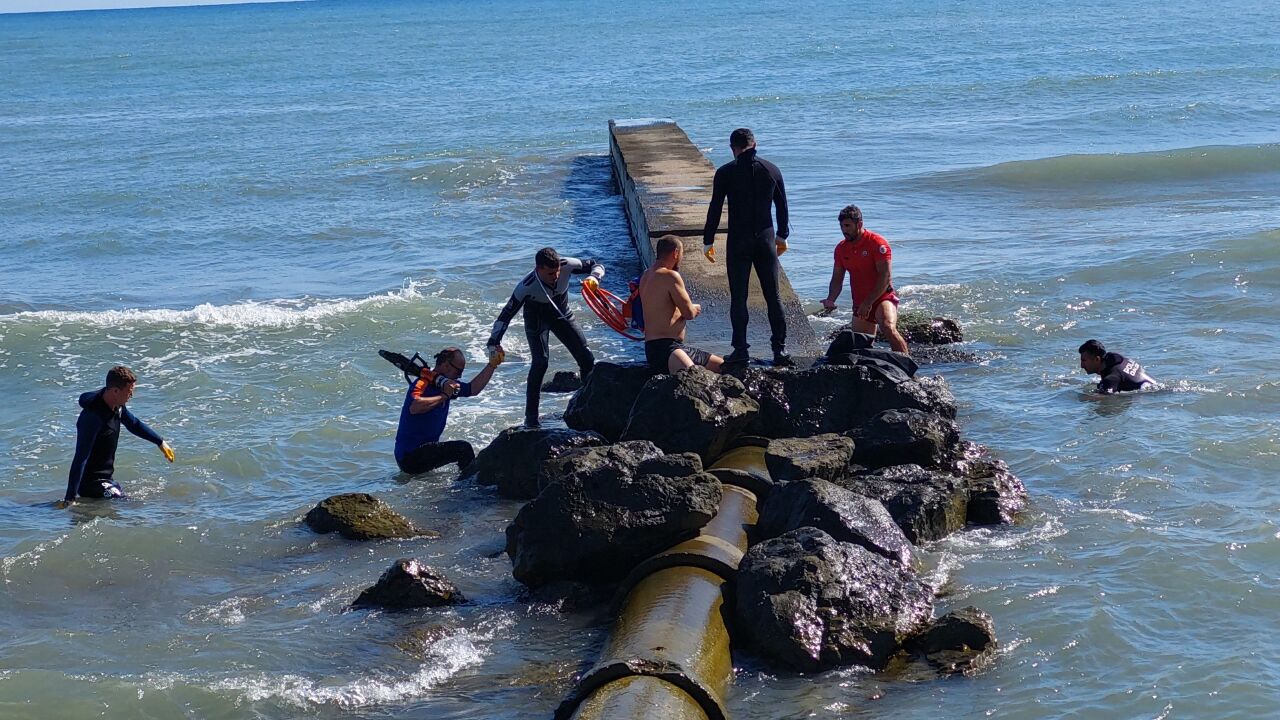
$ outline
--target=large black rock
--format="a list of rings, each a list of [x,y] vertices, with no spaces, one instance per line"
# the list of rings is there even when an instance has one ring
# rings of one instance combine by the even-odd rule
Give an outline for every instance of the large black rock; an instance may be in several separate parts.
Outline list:
[[[881,412],[891,409],[912,408],[954,419],[956,410],[955,400],[944,379],[938,377],[902,379],[901,374],[892,374],[871,366],[843,366],[825,365],[802,370],[750,367],[743,372],[743,380],[749,395],[759,403],[760,411],[746,432],[771,438],[805,437],[826,433],[844,433],[864,425]]]
[[[835,479],[846,476],[855,450],[855,441],[842,435],[830,433],[811,437],[776,439],[770,440],[765,453],[766,465],[774,484],[783,484],[809,478]]]
[[[918,543],[940,539],[965,526],[967,519],[968,490],[964,479],[956,476],[924,469],[917,465],[910,464],[883,468],[872,473],[853,476],[838,483],[846,489],[881,501],[910,541]]]
[[[702,471],[702,464],[698,456],[689,454],[666,455],[653,443],[646,441],[626,441],[607,445],[575,449],[544,463],[538,482],[539,492],[550,484],[566,479],[579,483],[594,479],[607,478],[612,482],[639,475],[652,474],[677,477],[694,474]]]
[[[1027,491],[1021,480],[1009,470],[1007,464],[998,459],[987,457],[982,448],[965,442],[966,447],[953,469],[965,479],[969,493],[967,517],[969,523],[983,525],[1012,523],[1027,504]]]
[[[434,569],[423,565],[416,559],[399,559],[384,572],[375,585],[363,591],[353,603],[352,608],[375,607],[384,607],[392,609],[402,609],[460,604],[466,600],[455,585]]]
[[[849,433],[856,443],[853,460],[864,466],[875,468],[906,464],[914,464],[937,469],[957,457],[960,449],[959,429],[953,419],[911,408],[886,410],[874,417],[865,425]]]
[[[837,540],[858,545],[905,566],[910,564],[912,546],[887,509],[877,500],[854,493],[822,479],[812,479],[793,482],[778,488],[763,502],[753,536],[756,541],[769,539],[803,527],[812,527],[822,530]]]
[[[909,569],[857,545],[838,541],[820,530],[806,526],[755,546],[747,552],[739,568],[735,616],[737,635],[760,656],[798,671],[815,671],[843,665],[860,665],[878,669],[885,667],[904,639],[923,628],[932,613],[932,590]]]
[[[533,429],[513,427],[501,431],[488,446],[480,452],[464,472],[466,477],[473,477],[480,485],[496,485],[499,495],[516,499],[531,499],[538,494],[538,478],[545,461],[557,458],[574,449],[604,445],[606,441],[598,433],[561,429]]]
[[[608,362],[597,362],[584,384],[571,398],[564,413],[564,421],[570,428],[597,432],[611,442],[619,441],[626,426],[632,405],[646,383],[654,375],[645,364],[621,365]]]
[[[989,614],[978,608],[970,606],[949,613],[936,620],[924,631],[907,642],[909,649],[921,655],[942,673],[974,674],[989,664],[994,655],[997,643],[993,621]]]
[[[741,433],[759,411],[759,404],[747,394],[746,389],[737,378],[713,373],[696,366],[671,375],[657,375],[650,380],[632,406],[628,423],[623,435],[623,440],[649,440],[668,453],[694,452],[707,463],[718,457],[731,440]]]
[[[937,345],[963,342],[963,334],[959,323],[953,319],[936,316],[923,311],[907,311],[899,313],[897,328],[909,344]]]
[[[336,531],[344,537],[353,540],[399,539],[426,535],[433,537],[436,533],[419,529],[379,499],[366,493],[349,493],[332,496],[324,500],[306,514],[305,523],[316,532],[324,534]]]
[[[663,467],[663,458],[641,461],[634,471],[626,472],[618,463],[603,463],[594,470],[585,470],[582,464],[558,477],[520,511],[507,530],[507,551],[513,561],[513,577],[528,586],[535,587],[562,580],[598,583],[620,580],[640,561],[694,535],[717,513],[722,491],[719,480],[705,472],[676,477],[640,472],[641,468]],[[576,453],[599,455],[603,448],[590,448]]]

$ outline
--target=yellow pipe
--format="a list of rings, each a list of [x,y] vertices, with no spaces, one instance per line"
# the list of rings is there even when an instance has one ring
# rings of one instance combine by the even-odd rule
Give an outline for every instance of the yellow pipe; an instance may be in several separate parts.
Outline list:
[[[757,520],[756,495],[740,487],[725,484],[718,513],[696,538],[683,542],[645,561],[633,572],[622,589],[627,595],[599,661],[581,680],[576,690],[555,713],[559,720],[622,720],[649,718],[668,720],[725,720],[724,700],[732,675],[728,632],[723,619],[724,592],[747,548],[747,531]],[[712,467],[740,469],[768,479],[762,447],[739,447],[724,454]]]

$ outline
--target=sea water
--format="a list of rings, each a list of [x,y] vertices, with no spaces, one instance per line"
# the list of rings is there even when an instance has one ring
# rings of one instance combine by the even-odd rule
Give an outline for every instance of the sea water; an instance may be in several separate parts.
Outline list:
[[[518,507],[443,471],[409,479],[390,457],[404,382],[375,350],[424,351],[458,343],[478,370],[491,321],[542,245],[606,262],[605,287],[618,292],[639,268],[606,158],[609,118],[673,117],[716,164],[728,160],[728,132],[748,125],[786,178],[794,232],[784,268],[805,303],[825,297],[840,208],[853,202],[891,243],[902,304],[960,320],[977,363],[925,366],[950,381],[966,437],[989,446],[1028,484],[1032,503],[1017,526],[964,531],[923,551],[926,572],[944,589],[940,610],[974,603],[993,614],[1002,648],[993,668],[972,680],[911,681],[846,670],[796,677],[739,655],[730,708],[733,717],[1265,718],[1280,713],[1280,529],[1277,294],[1280,290],[1280,5],[1253,2],[901,3],[334,2],[0,16],[0,716],[7,718],[546,718],[599,647],[609,618],[521,602],[501,534]],[[129,364],[141,378],[131,409],[173,443],[177,464],[126,433],[116,464],[130,501],[53,509],[65,487],[80,392],[95,389],[113,363]],[[415,556],[453,577],[472,603],[423,613],[343,612],[355,595],[397,557]],[[370,491],[441,538],[359,544],[305,530],[299,518],[322,497]],[[446,435],[482,445],[521,417],[527,350],[518,321],[507,337],[510,358],[481,397],[455,403]],[[1144,364],[1168,389],[1132,397],[1091,398],[1075,349],[1091,336]],[[639,360],[642,353],[573,301],[598,359]],[[836,317],[813,321],[820,334],[849,319],[847,290]],[[557,415],[566,396],[543,396],[543,414]],[[574,365],[553,343],[552,369]]]

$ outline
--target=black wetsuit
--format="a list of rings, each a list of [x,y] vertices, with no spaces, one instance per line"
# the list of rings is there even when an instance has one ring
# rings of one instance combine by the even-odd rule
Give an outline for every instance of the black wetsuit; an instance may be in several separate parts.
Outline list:
[[[499,344],[516,312],[523,307],[523,314],[526,338],[530,346],[531,364],[527,379],[525,421],[526,425],[537,426],[541,387],[549,362],[549,334],[553,333],[569,351],[579,366],[581,377],[584,381],[594,366],[594,356],[588,348],[582,331],[574,321],[568,300],[568,288],[571,274],[589,274],[598,280],[604,277],[604,267],[593,260],[581,260],[569,257],[561,257],[561,274],[555,288],[550,288],[543,284],[535,272],[530,272],[520,282],[495,322],[487,344],[491,347]]]
[[[82,410],[77,421],[77,444],[69,475],[65,499],[72,502],[77,496],[98,498],[119,495],[119,486],[113,480],[114,461],[118,443],[120,429],[122,425],[133,434],[160,446],[164,440],[124,406],[113,411],[102,398],[103,389],[82,394],[78,400]]]
[[[1155,383],[1154,379],[1148,376],[1140,364],[1114,352],[1108,352],[1103,358],[1104,367],[1102,373],[1102,379],[1097,386],[1097,392],[1104,394],[1112,394],[1118,392],[1137,390],[1149,383]]]
[[[747,305],[750,274],[754,267],[768,310],[772,349],[777,353],[785,348],[787,327],[785,316],[778,293],[779,269],[775,241],[789,236],[788,210],[782,174],[774,164],[757,157],[755,149],[748,149],[715,171],[713,192],[704,229],[704,246],[712,245],[719,225],[725,197],[729,198],[729,210],[726,264],[731,297],[730,316],[732,327],[732,344],[735,350],[745,352],[749,346],[746,336],[749,317]],[[770,211],[771,205],[775,208],[778,222],[776,236]]]

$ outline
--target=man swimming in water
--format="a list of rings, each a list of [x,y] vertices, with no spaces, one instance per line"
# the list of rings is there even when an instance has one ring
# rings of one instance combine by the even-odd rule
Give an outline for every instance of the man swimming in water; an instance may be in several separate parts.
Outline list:
[[[1140,364],[1117,353],[1107,352],[1102,343],[1095,339],[1090,339],[1079,347],[1080,367],[1090,374],[1099,374],[1102,378],[1097,387],[1097,393],[1108,394],[1137,390],[1147,385],[1157,384],[1155,380],[1148,375]]]
[[[447,347],[435,355],[434,377],[415,377],[406,392],[399,421],[394,452],[397,464],[405,473],[420,474],[455,462],[461,470],[475,458],[474,450],[468,442],[461,440],[439,442],[447,421],[451,400],[457,397],[472,397],[480,394],[505,356],[500,347],[491,353],[487,365],[468,382],[460,381],[466,362],[464,353],[457,347]]]
[[[61,509],[74,502],[77,497],[96,498],[123,497],[121,486],[113,480],[114,462],[121,425],[133,434],[157,445],[170,463],[174,461],[174,452],[165,440],[128,410],[126,404],[134,394],[136,376],[127,366],[115,366],[107,373],[105,387],[99,390],[83,393],[78,400],[82,409],[76,424],[77,443],[69,474],[65,498],[56,505]]]
[[[855,205],[848,205],[839,212],[838,218],[843,238],[835,247],[833,272],[829,285],[829,295],[822,303],[825,309],[834,310],[836,301],[842,290],[845,273],[849,274],[854,313],[851,329],[855,332],[876,335],[877,325],[895,352],[909,354],[907,343],[896,328],[898,298],[892,286],[892,251],[885,238],[864,228],[862,211]]]
[[[496,320],[487,343],[491,350],[498,347],[515,313],[523,307],[526,337],[532,355],[526,391],[525,427],[538,427],[541,385],[549,363],[549,333],[553,333],[570,352],[579,367],[581,379],[585,382],[594,365],[594,356],[587,347],[585,337],[575,321],[568,300],[568,287],[572,274],[590,274],[582,283],[590,287],[598,287],[598,281],[604,277],[604,267],[595,261],[560,256],[553,248],[547,247],[538,251],[535,257],[535,269],[522,278]]]
[[[657,373],[674,373],[697,364],[714,372],[720,372],[724,359],[700,349],[685,346],[686,322],[700,315],[701,306],[692,302],[678,269],[683,255],[683,243],[675,235],[665,235],[656,242],[656,262],[640,277],[639,292],[645,318],[644,334],[646,358],[650,369]]]

